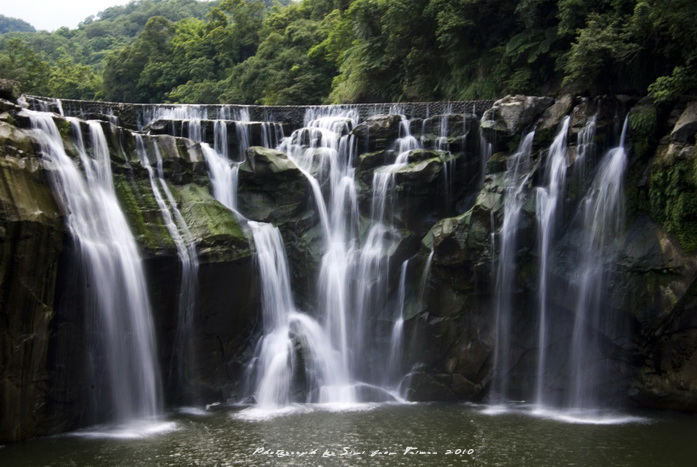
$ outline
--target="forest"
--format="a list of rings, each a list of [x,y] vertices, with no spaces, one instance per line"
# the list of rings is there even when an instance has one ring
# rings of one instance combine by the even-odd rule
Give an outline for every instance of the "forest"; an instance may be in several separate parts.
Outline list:
[[[583,95],[614,94],[650,95],[659,103],[696,91],[697,80],[697,3],[692,0],[299,0],[225,0],[209,2],[190,0],[137,0],[125,5],[110,8],[85,20],[75,29],[61,28],[53,32],[37,31],[23,21],[0,16],[0,76],[19,81],[24,93],[77,99],[137,102],[274,104],[301,104],[486,99],[514,93],[545,95],[572,93]]]

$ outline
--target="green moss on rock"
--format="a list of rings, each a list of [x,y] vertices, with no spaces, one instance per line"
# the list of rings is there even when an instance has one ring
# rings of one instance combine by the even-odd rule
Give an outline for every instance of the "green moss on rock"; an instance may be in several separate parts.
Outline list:
[[[690,252],[697,252],[697,196],[697,149],[693,147],[680,148],[671,146],[659,153],[652,167],[649,192],[650,210],[652,218],[662,224],[665,229],[676,237],[685,251]]]
[[[202,262],[214,262],[231,261],[251,255],[250,243],[237,218],[232,212],[213,198],[207,188],[194,184],[189,184],[179,187],[173,187],[180,204],[179,208],[186,223],[197,242]]]
[[[156,255],[169,254],[175,247],[163,220],[157,203],[151,190],[149,181],[137,180],[121,175],[114,175],[114,182],[116,193],[132,232],[140,246],[150,255]]]
[[[656,143],[656,133],[658,125],[658,116],[656,107],[650,102],[640,102],[632,111],[629,116],[629,128],[631,132],[631,139],[634,151],[637,156],[642,159],[646,157],[650,154]]]

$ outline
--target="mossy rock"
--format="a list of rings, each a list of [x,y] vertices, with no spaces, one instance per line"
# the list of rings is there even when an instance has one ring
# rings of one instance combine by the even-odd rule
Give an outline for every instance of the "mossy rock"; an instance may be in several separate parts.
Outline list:
[[[632,110],[629,116],[629,126],[631,137],[631,143],[635,154],[641,159],[647,158],[655,147],[657,139],[656,135],[658,124],[658,113],[656,107],[650,99],[646,99],[639,102]]]
[[[660,149],[652,166],[650,180],[649,192],[650,210],[652,218],[662,224],[667,231],[675,235],[683,249],[687,252],[697,252],[697,198],[695,194],[697,190],[697,148],[690,146],[685,147],[669,146]]]
[[[174,255],[176,250],[175,245],[164,223],[160,209],[153,194],[149,180],[137,180],[127,175],[114,174],[114,185],[117,197],[133,234],[141,249],[148,256]]]
[[[214,199],[207,188],[194,184],[190,184],[172,188],[178,202],[181,213],[198,246],[201,262],[218,262],[232,261],[251,255],[250,243],[238,219],[231,211]]]

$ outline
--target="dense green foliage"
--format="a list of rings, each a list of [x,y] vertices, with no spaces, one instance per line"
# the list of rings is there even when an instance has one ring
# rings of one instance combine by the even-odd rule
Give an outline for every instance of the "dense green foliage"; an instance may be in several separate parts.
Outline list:
[[[8,17],[0,14],[0,34],[4,34],[10,32],[35,32],[35,28],[30,24],[20,19]]]
[[[194,0],[136,0],[125,6],[111,8],[81,23],[75,31],[62,28],[54,32],[9,33],[0,37],[0,76],[21,80],[24,92],[59,96],[142,102],[227,102],[275,104],[489,98],[509,93],[552,94],[562,92],[651,94],[659,101],[670,100],[697,88],[697,3],[692,0],[302,0],[298,1],[224,0],[203,3]]]

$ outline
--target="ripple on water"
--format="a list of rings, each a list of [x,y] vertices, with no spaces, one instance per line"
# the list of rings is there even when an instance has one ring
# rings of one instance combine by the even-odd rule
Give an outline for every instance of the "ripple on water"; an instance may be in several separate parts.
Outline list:
[[[169,433],[178,430],[178,423],[158,420],[140,420],[117,425],[111,425],[95,426],[83,429],[69,434],[71,436],[87,438],[135,439],[144,438]]]
[[[350,412],[361,412],[373,410],[379,407],[388,404],[370,403],[317,403],[313,404],[292,404],[287,406],[277,407],[262,407],[254,406],[246,408],[239,412],[232,414],[233,418],[244,421],[260,421],[271,420],[275,418],[300,414],[306,414],[320,411],[337,413]]]
[[[648,418],[629,415],[609,410],[587,409],[559,409],[536,405],[525,405],[527,404],[513,405],[498,404],[485,406],[479,411],[484,415],[496,416],[501,415],[519,414],[539,418],[573,424],[602,425],[618,425],[634,423],[652,423]]]

